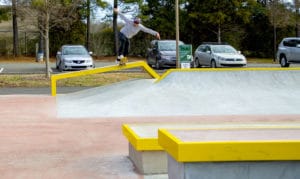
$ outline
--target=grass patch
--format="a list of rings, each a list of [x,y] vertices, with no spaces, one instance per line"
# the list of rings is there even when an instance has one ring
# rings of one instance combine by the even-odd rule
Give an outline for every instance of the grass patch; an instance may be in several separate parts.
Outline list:
[[[247,58],[247,62],[250,63],[267,63],[272,64],[277,63],[279,62],[273,62],[275,61],[271,58],[249,58],[251,57]]]
[[[133,79],[150,79],[151,77],[146,73],[104,73],[100,74],[96,74],[78,77],[59,80],[57,82],[57,86],[60,87],[77,87],[79,86],[86,87],[101,86],[118,82]],[[46,78],[44,74],[28,74],[24,75],[0,75],[0,88],[17,87],[39,88],[40,87],[50,87],[50,79]]]

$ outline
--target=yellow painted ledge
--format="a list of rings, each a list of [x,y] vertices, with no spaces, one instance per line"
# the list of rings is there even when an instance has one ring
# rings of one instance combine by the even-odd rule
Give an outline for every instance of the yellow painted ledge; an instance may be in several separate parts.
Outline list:
[[[177,123],[144,123],[122,124],[122,130],[123,134],[131,144],[137,151],[147,151],[164,150],[162,146],[158,143],[158,136],[157,134],[159,129],[180,130],[186,129],[192,130],[203,129],[201,130],[220,129],[218,130],[227,129],[274,129],[272,128],[281,129],[289,128],[292,129],[300,129],[300,122],[287,123],[289,122],[258,122],[254,123],[250,122],[249,123],[241,122],[232,123],[234,122],[212,123],[191,122],[187,123],[183,122],[179,122]],[[143,137],[139,136],[139,131],[141,131],[146,129],[147,137]]]
[[[212,162],[235,161],[270,161],[293,160],[300,160],[300,136],[298,140],[269,140],[261,141],[263,140],[225,141],[195,141],[191,142],[187,141],[185,142],[179,139],[180,138],[172,133],[172,130],[163,129],[159,129],[158,134],[158,142],[164,149],[168,153],[176,160],[179,162]],[[185,132],[187,133],[190,131],[186,130]]]
[[[129,124],[123,124],[122,128],[123,134],[128,140],[134,148],[138,151],[150,151],[163,150],[163,149],[158,143],[158,142],[157,138],[142,138],[138,136],[134,130],[132,130]]]

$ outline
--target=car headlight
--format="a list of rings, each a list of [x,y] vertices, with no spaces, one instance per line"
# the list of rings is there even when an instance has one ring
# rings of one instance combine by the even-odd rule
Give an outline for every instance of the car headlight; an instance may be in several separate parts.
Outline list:
[[[68,59],[64,59],[63,61],[67,63],[72,63],[72,60]]]
[[[218,60],[221,61],[226,61],[226,59],[222,57],[218,57]]]

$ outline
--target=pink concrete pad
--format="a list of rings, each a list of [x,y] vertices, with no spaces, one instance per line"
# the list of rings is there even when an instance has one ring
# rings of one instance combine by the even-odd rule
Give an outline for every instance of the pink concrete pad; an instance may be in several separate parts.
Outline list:
[[[0,96],[0,170],[1,178],[17,179],[22,178],[69,178],[76,179],[89,178],[112,179],[122,178],[123,179],[140,179],[149,177],[138,174],[128,157],[128,140],[123,136],[121,128],[123,123],[184,122],[201,122],[206,123],[216,122],[261,121],[266,121],[273,122],[280,121],[291,122],[300,121],[300,115],[268,116],[253,115],[247,116],[205,116],[147,117],[140,118],[140,117],[131,118],[127,117],[113,118],[82,118],[71,119],[66,118],[62,119],[56,117],[56,105],[55,98],[48,96],[16,96]],[[152,176],[152,178],[166,178],[166,176]]]

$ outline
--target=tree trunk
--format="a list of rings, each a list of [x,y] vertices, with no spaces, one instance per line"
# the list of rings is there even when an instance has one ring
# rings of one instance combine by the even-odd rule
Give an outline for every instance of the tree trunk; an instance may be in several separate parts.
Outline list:
[[[49,78],[50,78],[50,71],[49,56],[49,20],[50,16],[49,13],[51,13],[47,11],[46,13],[45,22],[45,48],[46,64],[46,77]]]
[[[218,43],[221,43],[221,26],[219,22],[218,27],[218,32],[217,37],[218,35],[217,39],[218,37]]]
[[[86,30],[87,28],[86,33],[86,47],[89,52],[90,50],[90,42],[89,44],[90,38],[90,0],[87,0],[87,13],[86,11],[87,15],[87,25]]]
[[[118,34],[117,19],[117,14],[115,13],[113,13],[113,29],[115,42],[114,45],[114,52],[116,56],[118,53]],[[118,8],[117,0],[114,0],[114,8]]]
[[[14,57],[15,57],[19,56],[18,41],[18,33],[17,16],[17,7],[16,0],[12,0],[12,14],[13,36],[13,53]]]

